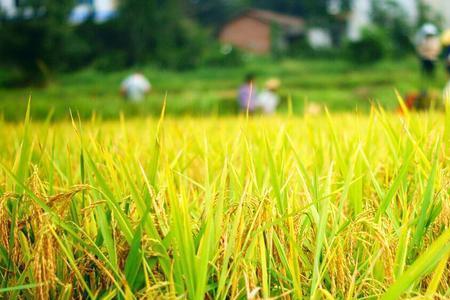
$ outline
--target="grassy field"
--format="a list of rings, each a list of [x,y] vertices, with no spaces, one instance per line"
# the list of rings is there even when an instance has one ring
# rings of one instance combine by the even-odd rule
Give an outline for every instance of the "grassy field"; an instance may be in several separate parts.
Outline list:
[[[401,117],[373,109],[370,114],[336,114],[312,117],[278,116],[268,118],[220,117],[152,118],[102,122],[97,119],[83,122],[31,123],[28,119],[22,124],[0,123],[0,262],[0,298],[13,299],[63,299],[78,298],[121,299],[145,298],[232,299],[284,298],[307,299],[390,299],[425,297],[420,299],[448,299],[450,295],[450,235],[449,168],[450,116],[434,113],[405,115]]]
[[[394,89],[398,89],[403,94],[419,90],[420,86],[418,64],[413,57],[399,61],[384,61],[371,66],[358,66],[342,60],[314,60],[306,59],[274,61],[270,60],[254,59],[247,62],[245,66],[222,68],[206,68],[185,72],[164,71],[148,67],[142,70],[152,82],[154,89],[147,102],[139,105],[125,104],[119,96],[118,90],[121,80],[130,72],[103,73],[90,69],[73,74],[61,76],[46,88],[36,88],[0,89],[0,113],[6,120],[17,121],[22,120],[29,97],[33,98],[32,115],[34,119],[45,119],[52,108],[55,119],[66,119],[70,108],[73,112],[79,112],[81,117],[89,119],[94,111],[105,119],[118,118],[121,111],[127,116],[139,116],[158,115],[161,110],[162,102],[167,92],[167,115],[228,115],[236,113],[236,90],[247,72],[251,71],[257,73],[257,86],[262,87],[266,79],[273,76],[279,77],[283,83],[281,91],[282,100],[281,111],[287,111],[287,99],[291,96],[294,113],[301,114],[306,101],[326,104],[333,111],[369,111],[371,101],[380,103],[390,111],[397,105]],[[436,82],[436,88],[440,90],[444,85],[444,72],[439,68],[439,77]]]

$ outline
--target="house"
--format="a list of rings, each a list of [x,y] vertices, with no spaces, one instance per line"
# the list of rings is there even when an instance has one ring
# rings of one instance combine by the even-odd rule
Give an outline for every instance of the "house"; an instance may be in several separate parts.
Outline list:
[[[117,0],[76,0],[76,5],[73,10],[69,18],[73,23],[78,23],[84,20],[90,16],[94,16],[95,20],[100,22],[108,19],[115,15],[117,6]],[[23,1],[19,0],[0,0],[0,10],[5,12],[9,16],[13,17],[21,6]]]
[[[241,49],[257,54],[267,54],[273,51],[284,50],[288,48],[290,44],[305,34],[305,28],[304,19],[264,10],[254,9],[250,9],[240,14],[225,24],[219,34],[219,41],[224,44],[229,44]]]
[[[311,48],[316,50],[325,49],[331,48],[333,45],[333,41],[330,33],[327,29],[320,27],[312,27],[307,29],[307,39],[308,43]]]

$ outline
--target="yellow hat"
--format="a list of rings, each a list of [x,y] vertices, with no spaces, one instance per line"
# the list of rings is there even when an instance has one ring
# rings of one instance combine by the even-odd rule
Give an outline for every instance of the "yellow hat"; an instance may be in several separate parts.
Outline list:
[[[446,46],[450,46],[450,29],[448,29],[443,33],[442,38],[442,44]]]
[[[279,79],[275,78],[272,78],[268,80],[265,85],[267,89],[271,90],[275,90],[279,88],[281,85],[281,81]]]

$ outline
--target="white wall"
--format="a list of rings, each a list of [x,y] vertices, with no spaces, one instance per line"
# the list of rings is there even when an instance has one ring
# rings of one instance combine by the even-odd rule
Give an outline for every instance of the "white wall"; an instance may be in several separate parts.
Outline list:
[[[424,2],[428,4],[431,7],[443,17],[444,23],[443,25],[447,27],[448,28],[450,28],[450,0],[424,0]]]
[[[82,22],[88,16],[93,12],[95,15],[95,19],[100,22],[105,20],[114,15],[117,6],[115,0],[94,0],[92,6],[87,4],[81,4],[76,6],[73,11],[70,18],[71,22],[76,23]]]
[[[107,18],[114,14],[117,5],[115,0],[95,0],[94,3],[94,10],[96,13],[96,18],[98,21],[102,21]]]
[[[0,6],[3,11],[7,13],[7,15],[14,15],[15,11],[16,11],[15,6],[15,1],[13,0],[0,0]]]
[[[370,24],[371,0],[353,0],[351,4],[351,10],[348,22],[347,33],[349,40],[356,40],[360,38],[361,33],[361,29],[365,27]]]
[[[116,1],[112,0],[95,0],[94,3],[95,9],[99,11],[113,11],[116,7]]]
[[[371,6],[374,1],[384,1],[382,0],[352,0],[352,11],[349,18],[348,27],[348,38],[352,40],[356,40],[360,37],[361,29],[370,24],[370,20]],[[444,25],[450,29],[450,0],[422,0],[433,9],[434,13],[441,14],[444,19]],[[410,22],[412,23],[416,22],[418,15],[416,0],[396,0],[402,6],[406,13]]]
[[[314,28],[309,28],[307,32],[307,37],[309,45],[314,49],[326,49],[332,47],[332,39],[329,30],[325,29],[326,28],[312,27]]]
[[[401,5],[408,17],[410,22],[413,23],[415,23],[418,17],[417,5],[416,0],[397,0],[400,5]]]
[[[75,6],[75,7],[70,18],[72,21],[77,22],[81,18],[86,15],[88,15],[92,8],[96,13],[96,19],[101,21],[109,17],[114,14],[117,6],[117,0],[93,0],[93,8],[89,7],[89,5],[83,4]],[[13,16],[16,11],[15,0],[0,0],[0,8],[5,11],[8,15]]]

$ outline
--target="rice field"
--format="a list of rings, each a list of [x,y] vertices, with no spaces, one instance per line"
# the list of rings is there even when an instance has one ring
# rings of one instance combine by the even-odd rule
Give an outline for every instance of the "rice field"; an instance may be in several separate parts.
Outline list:
[[[373,108],[370,114],[329,114],[310,116],[172,118],[168,117],[113,121],[92,120],[54,123],[31,121],[28,115],[22,124],[0,123],[0,298],[9,299],[359,299],[450,299],[450,149],[450,117],[436,112],[399,115],[388,114],[379,108]]]

